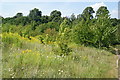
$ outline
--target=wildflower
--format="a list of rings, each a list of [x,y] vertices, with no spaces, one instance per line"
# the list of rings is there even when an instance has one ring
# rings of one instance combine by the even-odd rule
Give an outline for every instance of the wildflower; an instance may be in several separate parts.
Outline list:
[[[28,53],[33,51],[31,50],[27,50],[29,49],[22,51],[22,53]]]
[[[14,76],[11,77],[14,78]]]

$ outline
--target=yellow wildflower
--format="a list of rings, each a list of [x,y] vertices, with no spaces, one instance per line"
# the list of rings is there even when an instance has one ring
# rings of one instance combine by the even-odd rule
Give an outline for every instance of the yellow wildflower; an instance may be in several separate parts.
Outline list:
[[[28,53],[33,51],[31,50],[27,50],[29,49],[22,51],[22,53]]]

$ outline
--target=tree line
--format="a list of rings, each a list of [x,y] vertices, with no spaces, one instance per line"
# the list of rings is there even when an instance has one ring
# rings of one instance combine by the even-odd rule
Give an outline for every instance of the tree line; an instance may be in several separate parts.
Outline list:
[[[83,10],[82,14],[78,14],[77,17],[74,14],[74,13],[69,17],[61,17],[62,13],[61,12],[57,10],[53,10],[50,14],[50,16],[44,15],[42,15],[42,11],[38,10],[40,9],[35,8],[31,10],[28,16],[23,16],[23,14],[21,13],[17,13],[15,16],[6,18],[1,17],[2,19],[2,25],[3,23],[2,30],[4,32],[11,32],[15,33],[16,32],[23,37],[28,37],[30,40],[30,36],[40,36],[38,37],[43,43],[52,42],[58,42],[58,43],[61,47],[61,49],[63,45],[64,47],[68,44],[72,42],[73,43],[79,44],[87,46],[93,46],[99,48],[104,47],[109,48],[109,46],[113,45],[120,44],[120,19],[112,18],[110,17],[110,13],[106,6],[101,6],[96,12],[95,18],[93,15],[95,12],[92,7],[88,7]],[[67,50],[66,52],[68,52]]]

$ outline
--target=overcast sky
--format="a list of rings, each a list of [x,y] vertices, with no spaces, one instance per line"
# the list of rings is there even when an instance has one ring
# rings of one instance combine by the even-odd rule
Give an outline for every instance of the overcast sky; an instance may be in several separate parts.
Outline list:
[[[115,2],[116,1],[112,2],[113,1],[109,2],[104,1],[100,0],[103,2],[97,2],[93,1],[89,2],[81,1],[77,2],[76,0],[76,2],[72,2],[72,0],[67,2],[54,2],[56,1],[49,2],[45,1],[47,2],[42,2],[38,1],[38,2],[35,1],[33,2],[29,0],[29,2],[27,1],[20,1],[19,3],[19,0],[18,1],[12,0],[10,3],[10,0],[6,1],[8,0],[4,1],[6,0],[2,0],[2,3],[0,3],[1,7],[0,5],[0,15],[4,17],[11,17],[15,15],[17,14],[15,13],[21,12],[25,15],[23,16],[27,16],[28,15],[30,10],[34,8],[38,8],[41,12],[42,10],[42,15],[50,15],[50,12],[54,10],[58,10],[61,11],[63,17],[64,16],[70,16],[73,12],[76,15],[81,14],[84,9],[89,6],[94,7],[92,8],[96,11],[100,6],[107,6],[108,10],[110,11],[111,17],[116,18],[118,18],[118,3],[117,1]]]

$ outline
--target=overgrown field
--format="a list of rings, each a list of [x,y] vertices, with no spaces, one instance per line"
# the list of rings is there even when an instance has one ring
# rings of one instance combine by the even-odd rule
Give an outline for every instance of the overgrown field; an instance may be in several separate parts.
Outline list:
[[[3,18],[5,17],[0,16],[1,21],[2,19],[2,24],[1,31],[2,29],[2,34],[0,34],[0,38],[2,38],[2,68],[3,66],[2,73],[3,71],[2,77],[5,78],[117,78],[118,76],[117,67],[117,63],[116,63],[118,58],[115,54],[117,51],[119,47],[120,43],[120,19],[112,18],[111,19],[110,13],[106,6],[102,6],[96,11],[91,7],[87,7],[82,11],[84,12],[77,14],[79,15],[74,15],[74,12],[71,16],[67,17],[62,17],[62,13],[61,12],[57,10],[53,10],[48,17],[48,15],[41,14],[43,12],[36,8],[32,9],[27,16],[23,16],[23,13],[18,13],[14,16],[13,17],[9,17]],[[95,13],[95,16],[93,16],[93,13]]]
[[[20,36],[16,33],[2,33],[0,36],[1,37],[2,37],[3,46],[2,49],[2,67],[3,65],[2,73],[2,77],[5,78],[117,78],[117,72],[116,63],[117,57],[113,54],[107,51],[98,49],[91,47],[87,47],[73,43],[69,44],[68,47],[70,49],[69,53],[70,54],[64,53],[68,55],[61,55],[62,50],[61,49],[59,46],[58,42],[50,42],[46,44],[44,44],[36,37],[31,37],[31,40],[27,38],[24,38]],[[64,49],[67,50],[69,49]]]

